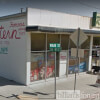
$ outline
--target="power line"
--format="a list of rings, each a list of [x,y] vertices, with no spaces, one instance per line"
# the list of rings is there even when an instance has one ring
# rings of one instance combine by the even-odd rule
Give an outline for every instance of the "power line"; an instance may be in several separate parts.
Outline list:
[[[89,4],[84,3],[80,1],[78,1],[76,2],[84,6],[97,9],[100,10],[100,8],[93,6]]]

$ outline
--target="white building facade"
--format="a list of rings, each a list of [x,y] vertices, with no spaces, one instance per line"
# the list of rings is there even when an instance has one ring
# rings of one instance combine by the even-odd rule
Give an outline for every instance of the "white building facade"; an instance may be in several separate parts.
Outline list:
[[[76,58],[71,56],[72,54],[72,48],[76,48],[76,46],[70,38],[70,35],[73,33],[79,28],[86,34],[88,38],[79,48],[83,50],[83,56],[79,58],[79,62],[78,73],[83,72],[90,71],[91,69],[92,64],[99,64],[99,58],[100,57],[96,56],[97,60],[96,61],[92,58],[96,55],[94,54],[93,56],[93,46],[99,46],[100,29],[92,27],[92,18],[88,17],[67,14],[55,12],[44,10],[29,8],[27,8],[27,11],[23,13],[16,14],[8,16],[1,17],[0,20],[0,62],[1,60],[0,67],[0,76],[2,76],[11,80],[27,85],[31,84],[33,82],[42,80],[43,81],[50,78],[54,77],[55,57],[54,52],[50,52],[49,49],[49,44],[52,43],[60,43],[62,48],[61,52],[57,52],[56,62],[57,64],[57,77],[60,77],[67,76],[74,73],[74,69],[76,65]],[[97,51],[100,52],[96,49],[96,54],[97,56]]]

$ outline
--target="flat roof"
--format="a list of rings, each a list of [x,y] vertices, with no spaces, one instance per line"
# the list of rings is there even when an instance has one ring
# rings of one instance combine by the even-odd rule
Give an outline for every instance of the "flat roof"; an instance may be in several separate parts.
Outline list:
[[[77,29],[73,29],[61,28],[54,27],[40,26],[27,26],[26,29],[27,32],[31,31],[35,31],[48,32],[73,32]],[[88,34],[100,34],[100,31],[98,30],[88,30],[82,29],[83,31],[84,32]]]
[[[26,15],[26,12],[21,12],[23,13],[18,13],[5,16],[0,17],[0,20],[8,19],[11,18],[24,16]]]

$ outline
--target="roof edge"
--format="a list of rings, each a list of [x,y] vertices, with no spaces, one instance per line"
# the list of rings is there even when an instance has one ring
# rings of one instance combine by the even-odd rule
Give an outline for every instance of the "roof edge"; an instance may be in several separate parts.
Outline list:
[[[27,26],[26,29],[27,32],[34,31],[48,32],[73,32],[77,29],[73,29],[63,28],[53,27],[41,26]],[[100,31],[98,30],[89,30],[83,29],[82,28],[83,32],[91,34],[100,34]]]
[[[0,20],[8,19],[11,18],[24,16],[26,15],[26,12],[21,12],[23,13],[18,13],[5,16],[0,17]]]

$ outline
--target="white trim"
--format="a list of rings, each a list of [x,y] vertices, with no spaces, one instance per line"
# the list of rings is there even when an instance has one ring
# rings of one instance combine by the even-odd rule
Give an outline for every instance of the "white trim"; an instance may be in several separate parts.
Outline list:
[[[26,73],[27,73],[26,79],[28,79],[26,81],[26,85],[29,85],[30,83],[30,72],[31,66],[31,62],[27,62],[27,69]]]
[[[30,77],[31,65],[31,52],[30,54],[31,48],[31,33],[27,33],[27,40],[26,38],[27,44],[27,56],[26,69],[26,85],[29,85],[30,83]]]
[[[89,64],[88,71],[91,71],[92,63],[92,53],[93,41],[93,35],[91,35],[90,42],[90,46],[89,59]]]

